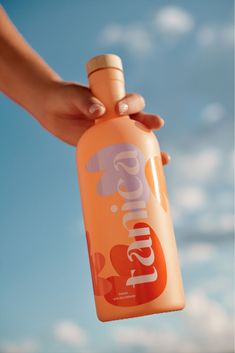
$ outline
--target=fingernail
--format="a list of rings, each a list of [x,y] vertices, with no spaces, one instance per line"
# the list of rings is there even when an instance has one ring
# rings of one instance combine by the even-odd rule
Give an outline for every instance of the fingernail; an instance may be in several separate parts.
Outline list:
[[[119,102],[118,105],[118,109],[120,114],[123,114],[127,112],[128,108],[128,104],[123,102]]]
[[[89,109],[89,113],[92,115],[97,117],[103,115],[105,112],[105,107],[103,105],[96,103],[95,103],[91,105]]]

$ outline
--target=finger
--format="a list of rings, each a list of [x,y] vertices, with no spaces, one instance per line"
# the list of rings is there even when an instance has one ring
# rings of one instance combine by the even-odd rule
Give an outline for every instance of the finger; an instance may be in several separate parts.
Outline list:
[[[136,93],[128,93],[123,99],[118,102],[117,103],[115,108],[118,114],[123,115],[128,115],[137,113],[144,109],[145,105],[145,101],[143,97],[140,95]]]
[[[95,119],[102,116],[105,112],[106,111],[105,107],[101,101],[93,95],[88,87],[80,85],[72,84],[72,89],[73,93],[71,97],[74,105],[83,115],[89,119]]]
[[[164,126],[164,121],[159,115],[149,114],[143,112],[139,112],[141,113],[133,114],[130,117],[135,120],[140,122],[150,129],[154,129],[158,130]]]
[[[163,165],[167,165],[170,161],[171,159],[170,155],[166,152],[161,152],[161,156],[162,162]]]

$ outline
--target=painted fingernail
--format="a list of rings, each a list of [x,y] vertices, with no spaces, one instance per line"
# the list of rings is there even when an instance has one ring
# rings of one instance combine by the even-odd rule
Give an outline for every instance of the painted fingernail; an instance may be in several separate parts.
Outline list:
[[[119,113],[122,114],[126,113],[128,109],[128,104],[123,102],[119,102],[118,107]]]
[[[91,105],[89,109],[89,113],[94,116],[98,116],[96,117],[103,115],[105,112],[105,107],[103,105],[96,103],[95,103]]]
[[[165,120],[160,117],[161,125],[164,126],[165,124]]]

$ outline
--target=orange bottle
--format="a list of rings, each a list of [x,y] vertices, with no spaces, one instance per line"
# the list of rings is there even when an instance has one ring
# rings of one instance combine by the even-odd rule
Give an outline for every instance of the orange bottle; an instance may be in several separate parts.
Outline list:
[[[140,123],[127,116],[118,116],[114,108],[116,103],[125,96],[124,77],[121,59],[115,55],[108,54],[94,57],[86,64],[91,92],[106,105],[106,112],[104,116],[96,120],[94,125],[83,134],[77,146],[77,163],[84,221],[86,233],[95,300],[98,318],[102,321],[108,321],[182,309],[184,305],[184,296],[176,246],[169,207],[159,145],[153,132]]]

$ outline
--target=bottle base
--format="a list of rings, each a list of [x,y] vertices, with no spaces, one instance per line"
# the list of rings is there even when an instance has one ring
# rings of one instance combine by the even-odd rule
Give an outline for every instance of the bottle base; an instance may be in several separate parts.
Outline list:
[[[116,315],[109,315],[111,316],[105,315],[99,315],[101,314],[97,313],[98,320],[102,322],[106,322],[120,320],[135,318],[145,316],[157,314],[162,314],[170,312],[179,311],[184,309],[185,307],[185,303],[181,303],[179,304],[173,305],[169,307],[152,310],[148,312],[141,310],[143,311],[136,311],[135,313],[131,313],[126,315],[120,314],[120,316]]]

